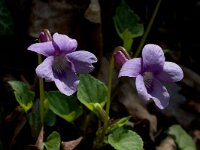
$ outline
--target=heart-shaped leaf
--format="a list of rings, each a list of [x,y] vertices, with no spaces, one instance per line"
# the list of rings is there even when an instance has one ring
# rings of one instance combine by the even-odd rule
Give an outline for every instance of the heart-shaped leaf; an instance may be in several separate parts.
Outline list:
[[[78,105],[76,97],[72,96],[67,96],[63,94],[58,91],[49,91],[51,92],[47,92],[46,94],[48,101],[50,110],[51,110],[56,114],[67,121],[70,122],[74,121],[75,119],[81,115],[82,111],[81,106]]]
[[[144,32],[144,29],[143,24],[142,24],[139,22],[140,20],[139,16],[135,14],[131,8],[126,4],[124,0],[122,0],[121,4],[116,8],[115,16],[113,17],[114,21],[115,28],[118,34],[123,41],[123,45],[129,52],[131,49],[131,48],[133,41],[134,38],[142,36]]]
[[[178,149],[183,150],[196,150],[196,147],[194,142],[190,135],[179,125],[173,125],[169,128],[168,133],[169,135],[173,137],[177,145]]]
[[[60,136],[58,132],[54,131],[47,137],[47,139],[45,143],[44,141],[44,145],[47,150],[60,150],[61,137]]]
[[[141,138],[137,133],[130,130],[128,130],[122,127],[115,129],[110,135],[109,133],[108,139],[108,143],[117,150],[142,150],[143,148],[143,142]]]
[[[105,84],[99,80],[90,75],[80,75],[80,82],[78,86],[78,89],[77,96],[80,102],[86,106],[87,108],[96,113],[100,113],[98,112],[97,111],[97,107],[99,103],[102,108],[104,106],[107,99],[107,88]]]
[[[14,91],[15,97],[17,101],[20,105],[25,111],[26,112],[33,106],[33,102],[35,95],[35,93],[29,89],[28,85],[23,82],[19,81],[11,81],[7,82],[9,83]]]

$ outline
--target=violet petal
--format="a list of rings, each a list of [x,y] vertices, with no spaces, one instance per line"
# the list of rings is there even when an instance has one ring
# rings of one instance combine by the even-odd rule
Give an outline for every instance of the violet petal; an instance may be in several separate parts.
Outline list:
[[[126,76],[131,77],[135,77],[141,73],[142,69],[141,58],[132,58],[134,59],[127,60],[123,65],[119,73],[119,76],[117,77]]]
[[[55,33],[53,36],[53,40],[54,44],[56,44],[56,48],[57,46],[61,52],[65,53],[69,53],[75,51],[75,50],[77,47],[77,42],[76,40],[69,37],[67,35]],[[55,45],[53,46],[55,47]]]
[[[54,57],[52,56],[50,56],[46,58],[41,64],[37,66],[36,71],[37,76],[41,78],[44,78],[48,81],[53,81],[54,79],[53,73],[52,70],[52,65]]]
[[[142,75],[138,75],[136,78],[135,85],[136,83],[136,88],[139,96],[143,99],[147,101],[150,100],[151,96],[152,95],[149,95],[145,86],[143,76]]]
[[[67,68],[65,76],[61,75],[63,76],[56,76],[59,74],[53,74],[55,75],[55,79],[54,80],[56,85],[60,92],[68,96],[72,95],[73,94],[77,91],[77,87],[79,82],[79,80],[77,76],[72,70],[68,69]]]
[[[152,82],[152,85],[150,93],[152,97],[153,100],[158,108],[163,109],[169,104],[169,100],[170,98],[169,94],[167,90],[158,80],[154,79]]]
[[[152,44],[149,44],[145,45],[142,51],[142,55],[143,67],[144,71],[148,71],[153,72],[155,73],[159,71],[163,68],[165,60],[165,59],[163,51],[160,46]]]
[[[176,64],[172,62],[165,62],[163,69],[160,73],[159,71],[159,74],[156,75],[156,78],[162,81],[169,82],[175,82],[179,81],[183,79],[183,72],[181,68]]]
[[[97,59],[95,55],[87,51],[77,51],[67,54],[67,58],[72,62],[74,66],[74,71],[75,69],[76,73],[87,73],[91,72],[94,68],[92,64],[92,63],[96,63],[97,61]]]
[[[30,45],[27,49],[34,52],[41,54],[45,56],[50,56],[54,54],[55,50],[51,41],[48,42],[38,43],[37,43]]]

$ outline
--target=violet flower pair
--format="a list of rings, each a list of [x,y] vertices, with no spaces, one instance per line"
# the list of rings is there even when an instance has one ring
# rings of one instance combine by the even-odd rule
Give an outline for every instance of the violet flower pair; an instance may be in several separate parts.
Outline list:
[[[40,38],[41,43],[32,44],[28,49],[28,50],[36,52],[43,55],[47,57],[36,69],[36,72],[39,78],[44,78],[48,81],[54,81],[56,85],[60,92],[64,94],[69,96],[76,92],[79,82],[78,73],[87,73],[91,72],[94,68],[92,64],[97,62],[97,58],[91,53],[87,51],[74,51],[77,47],[77,41],[68,37],[68,36],[56,33],[51,37],[42,32],[40,35],[41,39]],[[166,88],[162,84],[162,82],[173,82],[180,81],[183,77],[183,72],[181,68],[176,64],[172,62],[166,62],[162,49],[157,45],[151,44],[147,44],[143,49],[142,54],[142,58],[134,58],[129,60],[125,58],[121,61],[119,60],[120,63],[124,63],[119,73],[119,77],[126,76],[135,78],[136,89],[138,93],[144,100],[148,101],[152,99],[159,108],[162,109],[168,105],[170,96]],[[121,58],[117,55],[121,53],[117,53],[116,58],[119,59]]]

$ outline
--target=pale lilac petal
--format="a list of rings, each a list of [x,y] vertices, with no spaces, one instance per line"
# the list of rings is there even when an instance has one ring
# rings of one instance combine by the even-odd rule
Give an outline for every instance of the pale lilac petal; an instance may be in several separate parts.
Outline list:
[[[119,76],[118,77],[126,76],[131,77],[135,77],[141,73],[142,69],[141,58],[136,58],[128,60],[123,64],[123,65],[119,73]]]
[[[154,79],[152,83],[151,91],[149,92],[151,95],[153,100],[158,108],[163,109],[167,107],[168,106],[170,97],[168,92],[167,90],[158,80]]]
[[[175,82],[179,81],[183,79],[183,72],[181,68],[176,64],[172,62],[165,62],[163,69],[160,73],[159,71],[159,74],[156,75],[156,78],[162,81],[169,82]]]
[[[149,95],[145,86],[143,76],[142,75],[138,75],[136,78],[135,85],[136,83],[136,88],[139,96],[143,99],[147,101],[150,100],[151,96],[152,95]]]
[[[67,54],[67,58],[72,62],[74,66],[74,71],[75,69],[76,73],[87,73],[91,72],[94,68],[92,64],[92,63],[96,63],[97,61],[97,59],[95,55],[87,51],[77,51]]]
[[[76,40],[69,37],[67,35],[55,33],[53,36],[53,43],[55,48],[58,49],[60,50],[58,51],[65,53],[69,53],[75,51],[75,50],[77,47],[77,42]]]
[[[36,69],[36,73],[38,77],[43,78],[44,78],[48,81],[52,81],[54,80],[53,71],[52,73],[52,68],[53,58],[54,60],[53,56],[50,56],[48,57],[39,65],[38,66]]]
[[[142,51],[142,55],[143,67],[144,71],[150,71],[155,73],[159,71],[163,68],[165,60],[164,54],[163,51],[160,46],[152,44],[148,44],[146,45],[145,45]]]
[[[77,87],[79,83],[79,80],[75,73],[72,70],[68,69],[67,68],[65,76],[57,76],[57,74],[54,74],[55,78],[54,80],[56,85],[60,92],[68,96],[72,95],[73,94],[77,91]]]
[[[45,56],[50,56],[54,54],[55,50],[53,45],[51,41],[49,41],[49,42],[37,43],[30,45],[27,49],[34,52],[41,54]]]

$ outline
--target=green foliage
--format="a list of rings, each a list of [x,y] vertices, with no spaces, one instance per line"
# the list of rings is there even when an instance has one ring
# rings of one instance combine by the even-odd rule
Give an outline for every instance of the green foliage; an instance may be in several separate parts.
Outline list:
[[[178,148],[181,150],[196,150],[196,147],[194,142],[190,135],[179,125],[173,125],[169,128],[168,133],[169,135],[173,137],[176,143]]]
[[[49,104],[47,98],[44,102],[45,106],[44,104],[45,108],[45,111],[44,124],[48,126],[53,126],[56,122],[56,117],[55,113],[52,112],[49,108]]]
[[[130,130],[128,130],[122,127],[115,129],[110,135],[109,133],[108,139],[108,143],[117,150],[142,150],[143,148],[143,142],[141,138],[137,133]]]
[[[124,0],[122,0],[121,4],[116,8],[115,16],[113,17],[114,21],[115,28],[119,36],[123,41],[124,44],[122,45],[124,46],[126,50],[130,52],[131,48],[134,38],[136,38],[142,36],[144,32],[144,29],[143,24],[139,23],[140,19],[138,15],[136,15],[130,7],[126,4]]]
[[[61,137],[60,136],[58,132],[54,131],[47,137],[47,138],[46,142],[43,143],[46,149],[49,150],[60,150]]]
[[[34,109],[32,111],[31,110],[29,114],[28,112],[28,120],[31,127],[32,133],[33,136],[37,136],[39,134],[41,126],[40,112],[38,111],[40,111],[39,108],[39,100],[37,99],[34,103],[34,107],[33,105]]]
[[[82,111],[81,107],[77,104],[77,100],[76,97],[72,96],[67,96],[62,94],[58,91],[49,91],[51,92],[47,92],[46,94],[49,105],[49,109],[55,113],[57,115],[69,122],[71,122],[75,120],[75,119],[81,115]]]
[[[107,99],[107,88],[105,84],[99,80],[95,78],[90,75],[80,75],[80,82],[78,86],[78,89],[77,96],[80,102],[83,104],[89,109],[95,113],[99,113],[97,111],[99,110],[99,106],[100,104],[101,108],[104,106]]]
[[[122,127],[123,126],[127,123],[130,118],[131,117],[124,117],[122,118],[121,118],[109,126],[107,130],[107,133],[109,133],[113,131],[118,128]]]
[[[5,0],[0,0],[0,35],[12,35],[14,32],[14,25],[11,14],[7,7],[6,6]]]
[[[33,111],[31,111],[28,115],[29,124],[30,124],[32,131],[32,135],[35,136],[39,134],[41,127],[40,109],[39,107],[40,107],[39,103],[39,99],[36,99],[34,103],[34,104],[33,108],[34,107]],[[44,125],[49,126],[53,126],[56,122],[56,116],[49,108],[48,102],[49,101],[45,100],[45,110]]]
[[[28,84],[27,86],[24,82],[18,81],[10,81],[8,82],[14,91],[15,96],[17,101],[20,105],[25,111],[26,112],[32,107],[34,98],[35,97],[35,93],[29,89]]]

